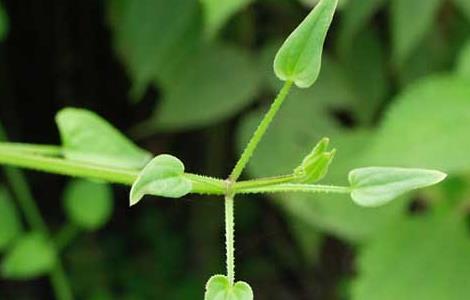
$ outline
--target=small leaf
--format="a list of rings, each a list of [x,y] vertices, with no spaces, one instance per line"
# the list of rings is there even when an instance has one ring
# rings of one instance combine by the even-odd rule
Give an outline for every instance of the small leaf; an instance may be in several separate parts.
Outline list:
[[[64,155],[67,159],[102,165],[125,168],[141,169],[151,159],[151,155],[147,152],[139,148],[105,120],[93,112],[82,109],[70,108],[64,108],[56,115],[56,120],[61,136],[64,151]]]
[[[0,41],[2,41],[5,37],[8,31],[9,24],[8,23],[8,16],[2,4],[0,2]]]
[[[439,183],[446,178],[446,174],[439,171],[422,169],[400,168],[374,167],[369,167],[352,170],[349,174],[349,181],[352,189],[351,196],[354,202],[362,206],[371,207],[382,205],[390,201],[407,192]]]
[[[310,154],[305,157],[300,166],[299,166],[294,170],[294,174],[298,182],[307,183],[313,183],[320,180],[325,176],[328,171],[328,168],[333,159],[335,155],[336,150],[334,148],[331,152],[326,152],[329,142],[329,138],[323,138],[314,148]]]
[[[18,236],[21,231],[21,225],[20,220],[12,200],[9,194],[2,185],[0,187],[0,250],[4,249]]]
[[[85,180],[72,180],[66,188],[64,197],[65,205],[65,209],[69,219],[74,223],[86,229],[95,230],[104,225],[109,219],[112,213],[113,207],[112,191],[109,185]]]
[[[233,286],[231,286],[227,277],[223,275],[213,275],[209,280],[206,285],[206,290],[204,300],[253,300],[254,296],[251,288],[246,282],[240,281],[236,282]]]
[[[3,277],[11,279],[31,279],[43,275],[48,272],[53,268],[56,261],[56,256],[52,247],[45,237],[39,233],[33,232],[22,237],[14,246],[4,259],[1,266],[1,272]]]
[[[212,37],[216,34],[228,19],[237,12],[241,10],[254,0],[226,0],[222,1],[218,0],[200,0],[202,4],[204,12],[205,23],[206,31],[207,36]]]
[[[323,46],[329,26],[331,24],[338,0],[322,0],[310,13],[305,19],[291,34],[286,40],[277,53],[274,62],[274,70],[277,77],[284,81],[293,81],[298,87],[305,88],[310,87],[317,79],[320,71]]]
[[[172,198],[179,198],[191,192],[192,188],[192,182],[184,177],[184,164],[174,156],[163,154],[156,157],[143,169],[131,188],[130,197],[130,204],[131,206],[140,201],[143,196],[147,194]]]

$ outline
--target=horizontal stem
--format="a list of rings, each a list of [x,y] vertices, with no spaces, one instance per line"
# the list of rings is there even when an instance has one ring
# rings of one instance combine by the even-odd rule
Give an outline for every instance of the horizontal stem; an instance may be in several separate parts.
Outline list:
[[[76,177],[81,177],[104,180],[108,182],[128,185],[132,185],[138,175],[138,171],[121,169],[96,165],[74,161],[67,160],[62,158],[50,157],[18,151],[14,152],[9,150],[5,150],[0,147],[0,163],[34,170],[47,172]]]
[[[43,155],[50,156],[58,156],[62,155],[62,147],[55,145],[46,145],[19,143],[2,142],[0,145],[0,151],[19,152],[25,152],[31,154]]]
[[[238,189],[234,189],[235,192],[240,194],[259,193],[267,193],[290,192],[294,192],[317,193],[342,193],[346,194],[351,192],[350,187],[338,186],[323,185],[303,184],[281,184],[259,187]]]
[[[269,186],[286,183],[289,183],[295,180],[295,176],[292,174],[288,175],[286,175],[273,177],[269,177],[250,180],[242,181],[237,182],[233,183],[232,188],[235,190],[240,190],[252,188],[262,187]]]

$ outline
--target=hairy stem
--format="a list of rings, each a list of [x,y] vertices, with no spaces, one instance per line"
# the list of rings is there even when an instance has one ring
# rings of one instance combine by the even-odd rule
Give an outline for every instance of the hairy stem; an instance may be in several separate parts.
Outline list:
[[[351,192],[351,188],[344,186],[316,185],[310,184],[291,184],[288,183],[284,184],[280,184],[267,186],[248,188],[244,188],[236,191],[236,193],[244,194],[255,193],[266,193],[293,192],[316,193],[339,193],[346,194]]]
[[[226,259],[227,277],[229,281],[230,285],[233,285],[235,281],[235,274],[234,243],[234,195],[226,195],[224,205],[225,203],[225,227],[226,249]]]
[[[254,133],[243,152],[240,158],[236,164],[229,177],[231,181],[235,182],[239,177],[253,154],[258,144],[262,138],[272,121],[274,117],[282,105],[293,83],[292,81],[286,81],[283,86],[278,95],[272,104],[268,112],[267,112]]]

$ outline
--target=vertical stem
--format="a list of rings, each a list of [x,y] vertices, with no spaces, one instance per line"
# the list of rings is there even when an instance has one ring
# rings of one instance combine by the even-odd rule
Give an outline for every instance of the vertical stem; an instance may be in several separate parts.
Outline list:
[[[230,175],[229,179],[234,182],[238,179],[242,172],[255,150],[258,144],[268,128],[274,117],[278,111],[285,99],[293,83],[292,81],[286,81],[283,86],[270,108],[260,123],[235,166]]]
[[[30,227],[40,232],[49,239],[50,237],[50,233],[45,223],[35,202],[25,178],[19,170],[7,167],[5,171],[6,178],[10,185]],[[50,271],[49,276],[55,295],[58,300],[72,300],[73,297],[69,283],[67,279],[60,259],[58,259],[54,268]],[[0,140],[6,139],[3,129],[0,124]],[[56,249],[54,249],[58,257],[59,255]]]
[[[234,196],[230,195],[226,195],[224,205],[225,203],[225,227],[226,249],[226,257],[227,277],[229,281],[230,285],[233,285],[235,281],[235,271],[234,248]]]

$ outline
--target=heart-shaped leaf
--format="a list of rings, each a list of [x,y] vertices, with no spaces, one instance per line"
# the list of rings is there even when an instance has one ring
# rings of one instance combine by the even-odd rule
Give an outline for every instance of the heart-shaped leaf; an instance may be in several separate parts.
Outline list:
[[[331,24],[338,0],[322,0],[292,33],[286,40],[277,53],[274,62],[274,70],[277,77],[285,81],[293,81],[298,87],[305,88],[310,87],[317,80],[320,70],[323,46],[327,32]]]
[[[66,212],[70,220],[81,227],[90,230],[96,230],[105,224],[111,216],[113,209],[113,198],[112,191],[109,185],[85,180],[74,180],[69,183],[65,190],[64,197],[64,203]]]
[[[29,279],[43,275],[52,269],[56,261],[56,256],[53,248],[44,236],[37,232],[33,232],[21,237],[4,259],[1,266],[1,273],[3,277],[11,279]]]
[[[433,185],[438,183],[445,179],[446,174],[439,171],[422,169],[400,168],[376,167],[370,167],[352,170],[349,174],[349,181],[352,189],[351,196],[354,202],[362,206],[373,207],[382,205],[390,201],[407,192],[417,189]]]
[[[64,154],[67,159],[108,166],[125,168],[140,169],[151,159],[151,155],[147,152],[139,148],[120,132],[105,120],[93,112],[82,109],[71,108],[62,109],[56,116],[56,120],[61,136]]]
[[[192,188],[192,182],[188,179],[184,177],[184,164],[177,158],[173,156],[165,154],[161,154],[154,158],[141,172],[131,188],[130,197],[130,205],[132,206],[141,200],[143,196],[147,194],[172,198],[179,198],[191,192]]]
[[[253,300],[254,296],[251,288],[246,282],[240,281],[236,282],[232,287],[227,277],[223,275],[213,275],[209,280],[206,285],[206,290],[204,300]]]

